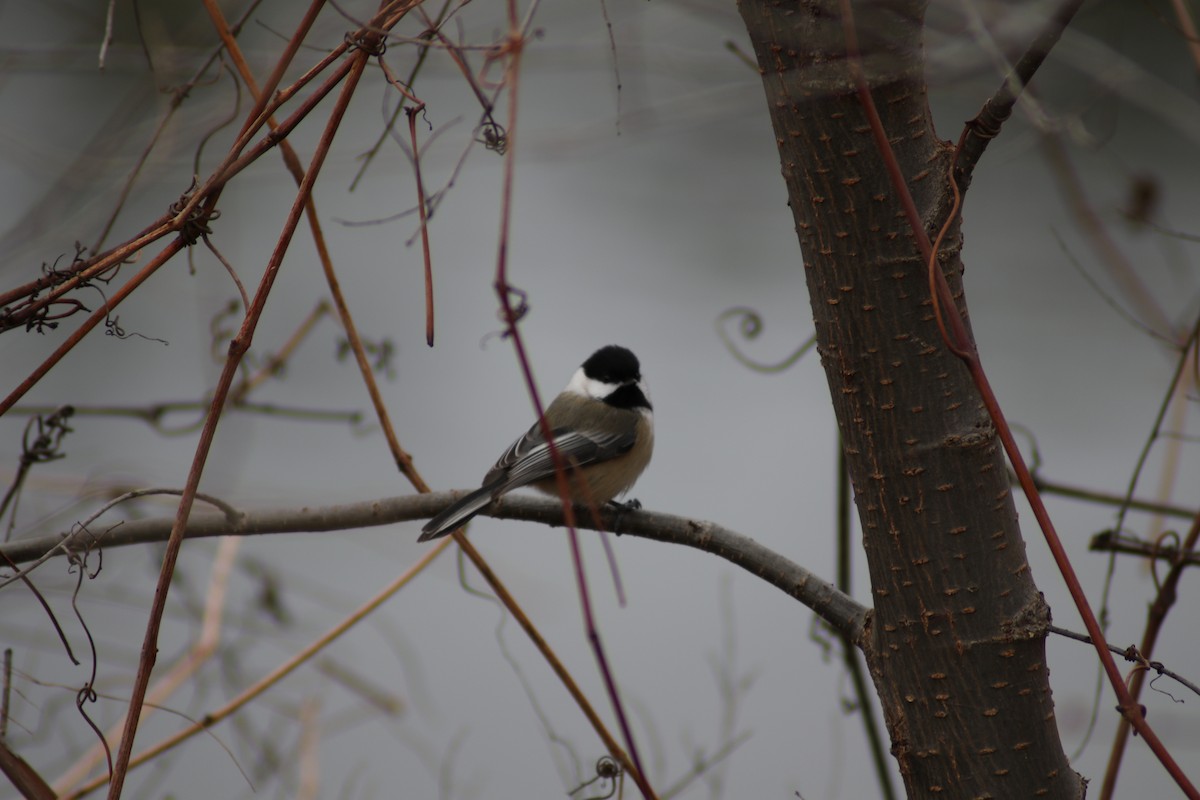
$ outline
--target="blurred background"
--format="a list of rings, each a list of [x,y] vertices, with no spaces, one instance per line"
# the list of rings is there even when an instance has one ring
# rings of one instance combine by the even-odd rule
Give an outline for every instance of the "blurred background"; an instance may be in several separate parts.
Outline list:
[[[508,275],[530,305],[520,326],[542,398],[550,399],[594,348],[619,342],[639,354],[656,411],[656,456],[633,493],[647,508],[722,523],[833,579],[838,444],[824,376],[814,352],[777,374],[749,370],[720,338],[720,325],[747,359],[781,362],[813,333],[803,270],[758,75],[740,56],[751,51],[734,3],[702,0],[537,5],[521,69]],[[967,300],[985,366],[1010,420],[1021,424],[1046,480],[1118,495],[1126,490],[1180,357],[1168,340],[1183,340],[1198,311],[1194,240],[1200,203],[1200,107],[1189,43],[1167,3],[1096,2],[1086,5],[977,171],[964,209]],[[297,797],[304,769],[317,769],[318,797],[560,797],[589,779],[603,748],[527,640],[451,550],[390,602],[234,718],[128,778],[127,797]],[[434,489],[470,489],[534,415],[510,342],[501,338],[494,282],[501,226],[503,157],[476,143],[479,104],[450,56],[434,50],[418,75],[422,180],[439,197],[429,226],[437,308],[435,347],[426,347],[422,258],[406,125],[385,132],[399,95],[369,67],[313,195],[361,335],[379,347],[378,374],[402,444]],[[749,574],[705,553],[625,537],[613,540],[628,604],[619,607],[597,534],[581,534],[598,624],[652,782],[663,792],[703,766],[678,797],[879,797],[837,646],[806,609]],[[0,282],[15,287],[99,239],[129,175],[173,100],[217,46],[207,15],[190,3],[118,4],[102,71],[103,3],[0,4]],[[392,461],[338,324],[326,314],[253,401],[331,415],[325,420],[231,410],[222,419],[201,488],[243,509],[318,506],[411,493]],[[140,729],[135,752],[221,705],[361,604],[426,552],[415,523],[366,530],[252,538],[239,545],[217,654]],[[202,245],[167,265],[117,310],[117,330],[96,330],[0,421],[0,482],[13,481],[30,410],[70,403],[83,410],[205,401],[239,320],[236,286]],[[183,486],[197,441],[197,411],[178,411],[154,426],[127,414],[76,414],[59,460],[35,467],[6,525],[14,538],[64,530],[128,487]],[[14,651],[8,743],[52,781],[96,741],[72,704],[91,671],[86,634],[70,608],[77,577],[60,558],[35,574],[83,665],[73,666],[35,598],[17,583],[5,586],[0,644]],[[927,28],[931,102],[941,137],[952,140],[1001,82],[997,59],[1018,57],[1054,3],[934,3]],[[479,518],[471,536],[607,719],[612,717],[585,634],[566,538],[562,530]],[[105,243],[136,234],[217,164],[251,102],[215,67],[191,91],[160,137]],[[101,573],[81,586],[77,604],[97,649],[99,701],[87,711],[102,729],[121,720],[163,551],[147,546],[105,550]],[[212,239],[253,293],[296,189],[272,152],[223,193]],[[1077,771],[1099,781],[1117,719],[1088,647],[1054,637],[1048,644],[1060,729]],[[260,367],[328,294],[310,236],[302,223],[267,306],[249,362]],[[1192,392],[1172,405],[1137,495],[1194,505],[1197,446],[1188,436]],[[160,643],[158,676],[195,640],[218,542],[185,544]],[[1099,604],[1110,560],[1086,549],[1091,535],[1114,524],[1113,507],[1049,495],[1050,509],[1093,601]],[[1152,722],[1183,764],[1200,757],[1197,698],[1161,681],[1143,697]],[[1138,641],[1155,584],[1146,567],[1121,559],[1112,574],[1108,632],[1121,647]],[[1155,657],[1195,681],[1200,660],[1196,582],[1186,580]],[[0,375],[7,395],[79,324],[76,317],[43,332],[10,331],[0,338]],[[251,12],[239,41],[263,78],[295,26],[295,4],[265,1]],[[1061,627],[1082,627],[1023,501],[1019,502],[1034,574]],[[508,29],[503,5],[474,3],[445,30],[454,42],[493,43]],[[1155,798],[1177,791],[1141,741],[1131,741],[1121,785]],[[293,80],[355,25],[331,5],[297,57]],[[306,161],[324,124],[327,102],[290,137]],[[172,515],[171,499],[148,498],[107,519]],[[1188,523],[1132,514],[1125,525],[1145,538]],[[753,308],[765,325],[751,342],[723,312]],[[416,51],[397,41],[384,59],[406,76]],[[1131,269],[1112,270],[1098,247],[1099,230]],[[861,560],[853,594],[870,602]],[[338,7],[350,18],[368,14],[368,3]],[[247,13],[245,4],[222,3],[231,21]],[[484,52],[469,50],[471,71],[484,71]]]

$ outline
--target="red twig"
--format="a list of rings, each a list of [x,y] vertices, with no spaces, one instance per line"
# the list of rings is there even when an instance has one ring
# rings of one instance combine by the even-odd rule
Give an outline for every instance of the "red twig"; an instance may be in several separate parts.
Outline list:
[[[413,151],[413,165],[416,184],[424,267],[426,314],[426,337],[427,345],[432,347],[434,343],[434,310],[431,253],[428,226],[428,212],[420,165],[420,157],[416,129],[416,117],[426,107],[422,104],[406,108]]]
[[[505,80],[509,90],[507,143],[501,205],[501,223],[498,247],[495,286],[501,307],[507,335],[511,338],[526,385],[556,469],[556,484],[563,505],[565,526],[568,532],[582,612],[588,637],[623,736],[632,764],[622,759],[623,753],[613,753],[623,764],[645,797],[653,800],[657,796],[646,777],[627,717],[594,620],[566,473],[567,466],[554,444],[553,436],[548,424],[517,323],[524,309],[514,309],[511,298],[515,290],[508,281],[508,234],[511,224],[511,212],[515,166],[515,135],[518,106],[517,78],[524,41],[523,26],[517,16],[515,3],[509,2],[510,35],[504,47],[491,55],[491,60],[507,56]]]

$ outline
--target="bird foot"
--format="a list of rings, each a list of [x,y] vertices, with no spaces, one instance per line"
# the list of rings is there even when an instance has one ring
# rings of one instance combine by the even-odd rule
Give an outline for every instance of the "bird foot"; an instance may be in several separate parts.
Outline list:
[[[626,514],[632,512],[642,509],[642,503],[637,498],[633,498],[624,502],[614,500],[610,500],[607,505],[611,506],[613,510],[612,525],[612,533],[615,535],[621,535],[620,526],[621,521]]]

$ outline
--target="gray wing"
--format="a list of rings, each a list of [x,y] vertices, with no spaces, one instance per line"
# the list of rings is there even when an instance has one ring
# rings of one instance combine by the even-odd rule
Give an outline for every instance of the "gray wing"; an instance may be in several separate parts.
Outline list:
[[[549,447],[542,435],[541,427],[539,423],[511,445],[485,477],[481,488],[471,492],[431,519],[424,527],[418,541],[425,541],[445,535],[460,527],[492,502],[494,498],[510,490],[553,476],[555,471]],[[580,466],[609,459],[628,451],[636,440],[636,431],[632,430],[625,435],[574,431],[564,428],[552,431],[556,448],[566,463]]]
[[[535,424],[529,431],[511,445],[484,478],[483,485],[498,485],[505,491],[554,476],[555,468],[550,449],[543,436],[540,424]],[[567,465],[581,466],[610,459],[622,454],[632,448],[636,440],[636,430],[632,429],[622,435],[593,431],[583,431],[560,428],[552,431],[555,448]]]

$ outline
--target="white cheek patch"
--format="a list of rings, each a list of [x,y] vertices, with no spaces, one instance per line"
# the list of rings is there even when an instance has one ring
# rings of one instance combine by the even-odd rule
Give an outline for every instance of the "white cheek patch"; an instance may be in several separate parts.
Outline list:
[[[589,378],[582,368],[577,369],[564,391],[576,394],[585,397],[595,399],[602,399],[620,387],[616,385]]]

